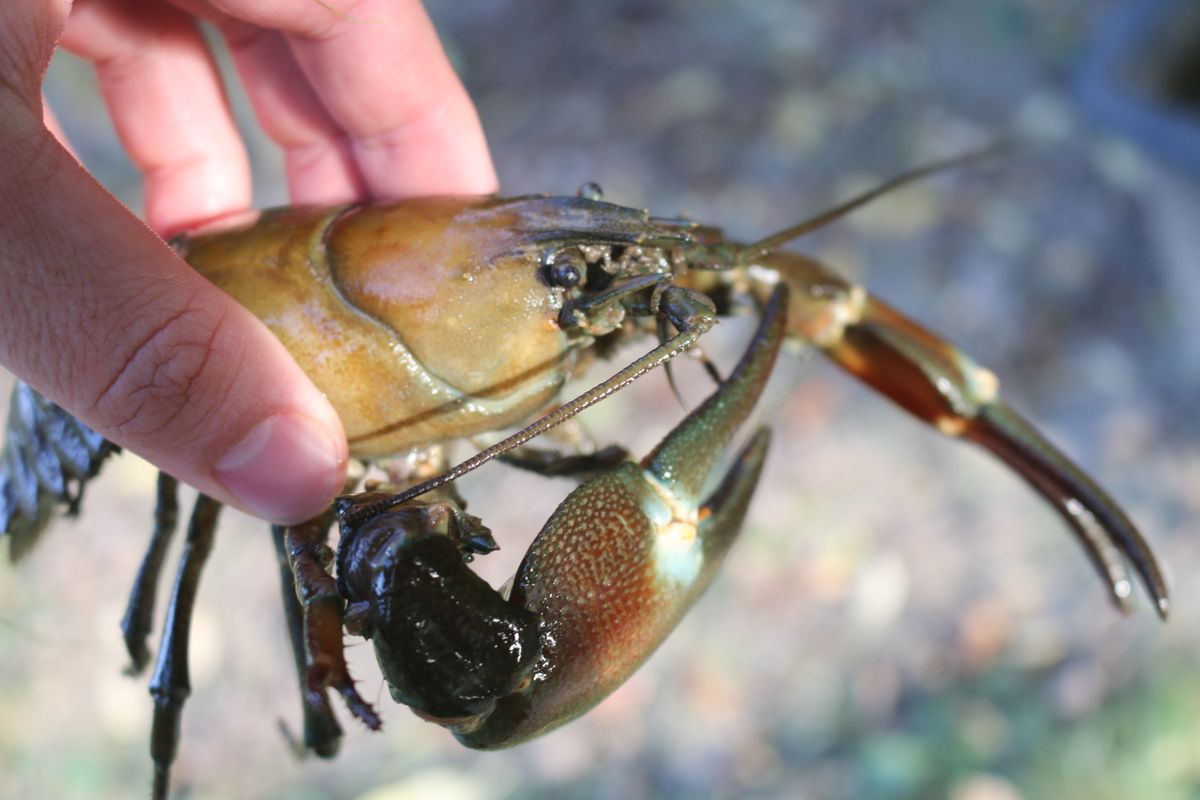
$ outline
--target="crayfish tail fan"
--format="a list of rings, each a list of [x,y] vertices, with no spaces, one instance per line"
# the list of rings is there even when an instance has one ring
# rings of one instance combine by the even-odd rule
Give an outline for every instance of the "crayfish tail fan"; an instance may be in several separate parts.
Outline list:
[[[18,560],[30,550],[56,510],[64,510],[69,515],[77,514],[85,484],[97,474],[102,462],[120,448],[83,424],[66,411],[19,380],[14,386],[6,427],[3,451],[0,455],[0,535],[7,534],[10,541],[10,555],[13,561]]]

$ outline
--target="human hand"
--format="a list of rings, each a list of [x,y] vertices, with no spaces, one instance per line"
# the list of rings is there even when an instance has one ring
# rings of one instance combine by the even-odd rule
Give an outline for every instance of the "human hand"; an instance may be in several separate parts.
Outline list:
[[[251,194],[247,155],[228,108],[216,67],[196,26],[197,16],[213,22],[224,36],[261,125],[283,149],[291,196],[296,204],[333,204],[360,199],[496,191],[496,181],[478,118],[418,0],[362,0],[331,3],[306,0],[82,0],[23,0],[0,3],[0,363],[99,432],[215,498],[279,523],[297,522],[319,514],[343,485],[347,458],[346,438],[335,412],[264,325],[193,271],[158,238],[249,211]],[[69,152],[41,96],[41,80],[58,44],[94,63],[105,101],[127,152],[144,177],[146,227],[94,180]]]

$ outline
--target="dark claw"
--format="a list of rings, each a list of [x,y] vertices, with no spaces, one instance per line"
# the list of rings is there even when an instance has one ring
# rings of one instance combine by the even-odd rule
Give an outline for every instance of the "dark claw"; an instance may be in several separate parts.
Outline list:
[[[1045,498],[1076,535],[1114,602],[1122,611],[1128,607],[1132,587],[1122,558],[1127,558],[1139,576],[1160,617],[1165,619],[1169,612],[1168,588],[1151,550],[1131,520],[1100,486],[1003,401],[995,375],[980,367],[958,349],[860,288],[839,280],[818,262],[792,253],[774,253],[764,261],[813,303],[825,303],[824,314],[841,326],[828,325],[813,337],[834,362],[920,419],[947,434],[975,442],[995,454]]]
[[[1134,524],[1110,496],[1016,412],[999,400],[982,407],[974,425],[963,435],[995,453],[1040,493],[1071,528],[1089,555],[1118,607],[1125,609],[1131,592],[1128,575],[1117,553],[1129,559],[1152,600],[1160,617],[1165,620],[1170,610],[1168,589],[1153,553]]]

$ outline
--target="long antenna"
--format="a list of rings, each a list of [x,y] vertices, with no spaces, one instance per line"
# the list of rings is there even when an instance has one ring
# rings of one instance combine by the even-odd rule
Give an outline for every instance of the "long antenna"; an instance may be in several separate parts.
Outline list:
[[[782,230],[754,243],[745,246],[738,251],[738,263],[742,264],[775,250],[781,246],[848,214],[853,211],[890,192],[928,176],[985,160],[1001,153],[1009,148],[1009,144],[1002,141],[984,148],[949,158],[929,163],[898,175],[817,215]]]

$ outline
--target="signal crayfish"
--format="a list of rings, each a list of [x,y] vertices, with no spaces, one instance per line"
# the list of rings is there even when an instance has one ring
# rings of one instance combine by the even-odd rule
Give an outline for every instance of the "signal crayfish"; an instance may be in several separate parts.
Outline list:
[[[353,458],[383,467],[387,476],[339,499],[330,513],[302,525],[272,528],[304,707],[304,746],[325,757],[336,753],[341,731],[327,696],[332,689],[367,727],[379,728],[379,716],[357,691],[343,659],[343,631],[370,640],[393,699],[447,728],[468,747],[491,749],[519,744],[580,716],[622,684],[667,636],[711,580],[738,533],[765,459],[769,432],[755,431],[719,480],[714,467],[755,406],[783,340],[803,341],[919,419],[990,450],[1044,497],[1073,531],[1119,607],[1126,608],[1133,590],[1127,560],[1165,619],[1169,595],[1154,556],[1133,523],[1107,493],[1002,400],[995,377],[944,341],[812,258],[780,248],[915,177],[946,167],[945,162],[912,171],[799,224],[749,245],[730,242],[715,228],[606,203],[591,184],[574,197],[422,198],[379,205],[267,211],[249,228],[178,238],[173,244],[192,266],[264,320],[331,400],[345,424]],[[704,362],[718,388],[640,461],[618,446],[564,453],[532,448],[527,442],[690,348],[725,314],[758,314],[758,327],[740,362],[726,377]],[[76,512],[84,486],[116,448],[22,383],[14,391],[0,476],[0,520],[15,557],[31,545],[57,506]],[[465,565],[498,546],[480,519],[467,513],[453,481],[496,456],[526,470],[581,479],[540,531],[508,585],[495,591]],[[220,504],[202,495],[194,507],[151,685],[155,797],[166,797],[188,685],[187,642],[198,579],[212,543]],[[176,480],[160,473],[155,528],[122,625],[134,672],[145,669],[158,578],[177,517]],[[657,346],[584,394],[560,405],[556,398],[565,382],[636,333],[658,338]],[[449,469],[442,445],[525,424],[517,432]],[[341,529],[336,553],[325,542],[335,520]]]

